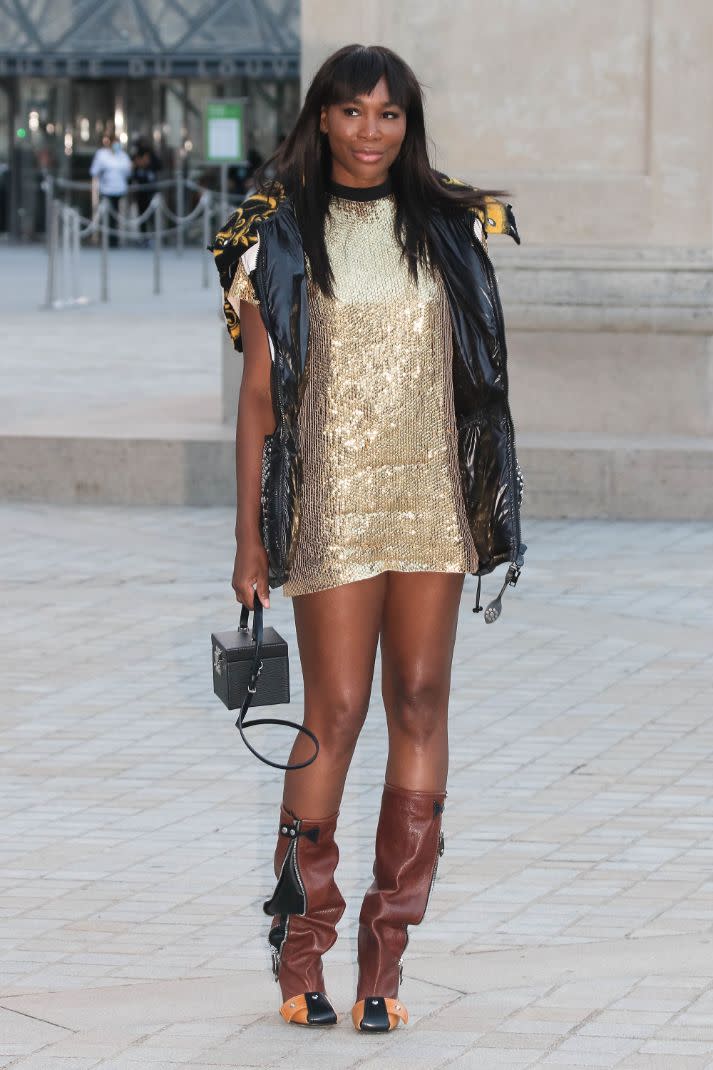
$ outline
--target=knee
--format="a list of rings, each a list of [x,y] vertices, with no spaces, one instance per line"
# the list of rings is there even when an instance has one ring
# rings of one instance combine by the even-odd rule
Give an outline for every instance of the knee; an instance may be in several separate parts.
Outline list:
[[[331,758],[336,761],[349,759],[353,751],[366,718],[368,707],[368,700],[345,695],[333,698],[320,706],[320,711],[317,719],[313,715],[305,719],[305,723],[315,731],[323,748],[330,753]]]
[[[444,730],[448,704],[448,694],[441,679],[424,678],[419,680],[393,682],[388,688],[384,688],[384,699],[391,728],[408,737],[415,746],[426,745]]]

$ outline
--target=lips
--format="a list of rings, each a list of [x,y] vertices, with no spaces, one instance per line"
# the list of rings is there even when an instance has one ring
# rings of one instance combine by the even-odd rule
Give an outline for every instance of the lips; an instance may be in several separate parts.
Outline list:
[[[382,152],[376,152],[372,150],[352,150],[355,158],[365,163],[377,162],[382,158],[383,154]]]

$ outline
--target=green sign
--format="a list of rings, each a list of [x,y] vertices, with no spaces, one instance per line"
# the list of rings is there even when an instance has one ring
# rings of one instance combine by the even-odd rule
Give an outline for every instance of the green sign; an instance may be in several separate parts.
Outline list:
[[[206,105],[204,126],[205,132],[205,160],[213,163],[236,163],[245,159],[244,133],[244,101],[240,99],[218,99],[206,101]]]

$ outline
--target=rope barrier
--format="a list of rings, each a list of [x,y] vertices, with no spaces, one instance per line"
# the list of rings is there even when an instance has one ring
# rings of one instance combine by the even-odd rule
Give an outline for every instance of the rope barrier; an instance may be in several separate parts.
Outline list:
[[[174,179],[163,179],[147,183],[129,182],[127,190],[129,192],[146,191],[150,189],[157,191],[161,189],[168,188],[176,184]],[[57,176],[53,178],[55,186],[60,188],[77,190],[86,192],[92,190],[94,182],[85,180],[72,180]]]
[[[128,220],[115,210],[107,199],[100,202],[105,206],[104,210],[107,216],[115,221],[120,226],[108,228],[110,234],[119,236],[124,235],[130,238],[145,236],[127,234],[127,224],[133,229],[152,218],[157,210],[159,203],[155,196],[145,211],[139,215],[133,216]],[[177,226],[163,229],[163,235],[176,233],[182,229],[188,224],[198,219],[204,213],[206,200],[210,198],[210,193],[204,193],[196,206],[186,215],[180,216],[172,212],[163,200],[160,201],[160,210]],[[82,238],[90,236],[97,231],[101,218],[100,208],[91,219],[81,215],[78,210],[70,206],[63,205],[62,208],[68,208],[76,214],[81,224],[85,224],[85,229],[80,232]]]
[[[57,188],[87,192],[91,192],[94,187],[92,181],[66,179],[61,177],[49,176],[41,182],[41,188],[46,191],[49,181]],[[129,183],[127,190],[127,196],[142,192],[159,191],[175,187],[179,189],[181,183],[174,178],[169,179],[162,179],[149,183]],[[200,193],[218,194],[218,190],[206,187],[188,178],[183,178],[182,183],[184,188]],[[244,198],[244,194],[232,194],[226,193],[225,198],[231,204],[239,205]]]
[[[86,224],[84,229],[80,229],[80,238],[90,237],[97,233],[99,229],[104,211],[104,207],[100,204],[93,218],[88,220],[76,213],[81,226],[82,223]]]
[[[165,215],[171,220],[177,224],[185,224],[197,218],[202,213],[204,200],[207,194],[203,194],[200,200],[193,210],[184,216],[175,215],[164,202],[162,205],[162,209]]]
[[[162,227],[162,234],[177,234],[185,230],[188,224],[192,224],[204,212],[202,204],[197,204],[194,210],[183,216],[175,216],[164,204],[161,210],[179,225],[177,227]],[[131,242],[147,238],[147,233],[133,233],[125,226],[112,227],[106,226],[106,231],[113,238],[123,238]],[[88,238],[98,230],[98,221],[96,216],[91,220],[77,213],[80,223],[86,224],[85,230],[81,230],[81,238]],[[144,213],[131,219],[132,231],[139,223],[144,223],[155,215],[155,210],[148,210]],[[121,217],[107,205],[106,214],[116,219],[121,223]],[[76,212],[76,208],[69,211]],[[68,205],[63,205],[64,209]]]
[[[74,207],[53,196],[48,198],[47,216],[48,232],[48,257],[45,307],[54,309],[88,301],[80,292],[80,253],[82,240],[100,236],[100,300],[109,301],[109,240],[116,237],[124,241],[146,240],[147,232],[137,231],[138,226],[153,219],[153,289],[155,294],[161,294],[163,244],[167,236],[175,235],[177,247],[193,224],[202,219],[202,250],[209,244],[214,210],[214,192],[205,190],[199,201],[186,215],[177,214],[167,207],[163,194],[157,191],[145,211],[131,220],[131,232],[127,227],[124,217],[115,211],[108,199],[102,198],[92,218],[85,217]],[[208,259],[204,254],[202,261],[202,287],[209,286]],[[164,218],[175,225],[166,227]]]

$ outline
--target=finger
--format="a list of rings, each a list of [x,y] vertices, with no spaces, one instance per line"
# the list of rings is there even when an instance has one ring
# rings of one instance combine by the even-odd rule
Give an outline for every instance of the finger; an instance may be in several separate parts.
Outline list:
[[[270,608],[269,593],[269,585],[267,579],[262,577],[258,579],[256,587],[258,596],[263,606],[266,608]]]
[[[249,609],[254,609],[253,587],[242,584],[238,584],[235,588],[237,600]]]
[[[269,597],[266,592],[260,593],[263,586],[262,581],[258,580],[252,583],[252,589],[263,607],[269,607]]]

